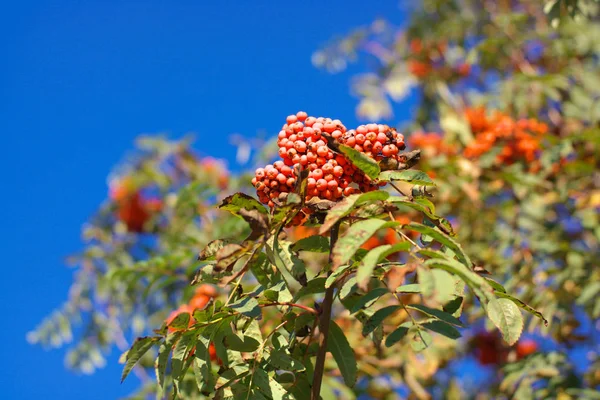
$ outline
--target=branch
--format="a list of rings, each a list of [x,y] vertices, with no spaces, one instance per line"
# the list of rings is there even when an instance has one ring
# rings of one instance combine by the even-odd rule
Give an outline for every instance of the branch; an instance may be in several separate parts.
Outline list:
[[[335,285],[331,285],[325,292],[325,297],[322,304],[319,319],[320,342],[313,375],[313,383],[312,387],[311,400],[320,400],[320,392],[324,371],[324,367],[327,350],[327,346],[328,336],[331,319],[331,313],[334,296],[334,291]],[[336,243],[338,238],[340,222],[337,222],[332,228],[330,232],[330,250],[328,263],[332,264],[332,251]],[[328,276],[332,273],[329,270]]]

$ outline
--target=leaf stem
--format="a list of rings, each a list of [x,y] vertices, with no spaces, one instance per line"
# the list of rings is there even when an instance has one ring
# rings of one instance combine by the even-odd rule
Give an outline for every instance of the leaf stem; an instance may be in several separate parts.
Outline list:
[[[261,308],[273,306],[285,306],[296,307],[304,310],[310,313],[318,315],[318,311],[315,309],[301,304],[288,302],[275,302],[271,303],[263,304],[259,305]]]
[[[335,285],[332,285],[326,290],[324,299],[321,308],[321,313],[319,316],[319,320],[320,342],[313,375],[313,382],[311,396],[311,400],[319,400],[322,381],[323,380],[325,359],[327,352],[327,345],[329,330],[331,319],[331,313],[334,297],[334,291]],[[328,262],[331,266],[333,257],[333,249],[338,239],[340,225],[341,221],[339,221],[331,228],[330,235],[330,249]],[[332,273],[329,270],[328,276]]]

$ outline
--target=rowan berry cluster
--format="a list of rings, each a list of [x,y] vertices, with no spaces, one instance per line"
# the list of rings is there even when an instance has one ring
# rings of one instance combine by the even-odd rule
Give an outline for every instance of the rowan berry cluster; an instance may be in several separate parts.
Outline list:
[[[294,192],[297,181],[295,169],[308,169],[306,201],[316,198],[337,201],[348,195],[375,190],[381,184],[372,180],[359,170],[341,153],[331,143],[347,145],[377,161],[387,158],[400,160],[399,151],[405,149],[404,136],[386,125],[372,124],[362,125],[353,130],[347,130],[340,120],[321,117],[310,117],[304,111],[289,116],[278,135],[278,142],[280,160],[256,170],[252,183],[255,187],[260,201],[272,207],[279,201],[283,201],[289,193]]]
[[[207,284],[201,284],[195,291],[194,295],[187,304],[183,304],[171,313],[166,320],[166,324],[169,325],[178,315],[186,313],[189,314],[188,328],[194,325],[196,322],[192,315],[195,310],[201,310],[205,308],[212,298],[218,297],[218,293],[215,287]],[[181,328],[169,327],[168,330],[170,333],[185,329]]]
[[[181,331],[191,328],[196,322],[193,316],[194,311],[199,310],[203,310],[209,304],[210,300],[218,296],[217,289],[213,286],[206,284],[201,284],[195,291],[194,295],[190,300],[188,304],[183,304],[171,313],[170,314],[165,322],[169,326],[180,314],[188,314],[189,316],[188,324],[187,328],[179,328],[168,326],[168,331],[170,333]],[[221,360],[217,357],[215,345],[211,342],[208,349],[210,358],[212,361],[216,361],[221,365]],[[191,357],[195,352],[195,346],[190,353]]]
[[[410,135],[409,142],[410,148],[418,148],[425,152],[428,152],[432,154],[445,154],[452,155],[456,153],[456,147],[452,145],[445,143],[441,134],[432,132],[431,133],[417,132]]]
[[[445,56],[447,45],[444,41],[423,43],[420,39],[415,38],[410,41],[409,45],[410,51],[410,55],[408,63],[408,68],[411,73],[418,78],[425,78],[430,75],[435,74],[444,79],[450,79],[453,77],[464,77],[469,75],[471,71],[470,65],[466,63],[461,63],[454,65],[448,65]]]
[[[125,224],[129,232],[140,233],[144,232],[148,220],[155,214],[161,211],[163,207],[163,203],[160,199],[144,197],[131,177],[125,177],[120,179],[116,179],[111,182],[109,196],[116,206],[116,217]]]
[[[480,107],[466,110],[466,116],[476,139],[465,148],[464,155],[469,158],[476,158],[488,152],[495,146],[502,146],[501,150],[497,157],[498,162],[504,164],[511,164],[521,160],[531,162],[535,160],[541,144],[541,137],[549,131],[547,125],[534,119],[523,119],[515,120],[499,111],[488,117],[485,109]]]

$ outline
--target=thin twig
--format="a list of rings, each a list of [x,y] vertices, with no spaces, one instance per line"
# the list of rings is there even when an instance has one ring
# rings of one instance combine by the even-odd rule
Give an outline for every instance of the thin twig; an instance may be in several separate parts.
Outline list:
[[[406,197],[408,197],[405,193],[401,192],[403,191],[397,187],[394,183],[390,181],[391,182],[388,182],[392,187],[402,195]]]
[[[320,400],[320,392],[324,371],[324,367],[327,350],[327,346],[333,300],[334,300],[334,293],[335,285],[331,285],[325,292],[325,297],[322,304],[321,313],[319,317],[320,344],[316,359],[313,377],[313,383],[311,395],[311,400]],[[337,241],[339,232],[340,221],[338,221],[332,228],[330,232],[330,250],[328,263],[332,265],[333,257],[333,249]],[[328,276],[332,273],[329,270]]]
[[[310,313],[314,314],[318,314],[318,311],[315,309],[301,304],[288,302],[274,302],[272,303],[263,304],[259,305],[259,306],[263,308],[265,307],[276,306],[285,306],[296,307],[304,310]]]
[[[399,230],[395,229],[396,233],[398,234],[404,239],[408,241],[414,246],[420,249],[421,247],[415,242],[411,239],[403,232]],[[394,219],[393,215],[391,211],[388,212],[391,220],[393,221]]]

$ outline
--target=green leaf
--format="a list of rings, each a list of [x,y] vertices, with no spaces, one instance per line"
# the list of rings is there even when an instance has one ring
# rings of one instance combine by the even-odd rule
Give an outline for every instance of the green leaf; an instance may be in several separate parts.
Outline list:
[[[364,337],[365,336],[374,331],[377,327],[381,325],[385,319],[397,311],[401,307],[398,305],[391,305],[393,306],[388,306],[380,309],[375,312],[364,324],[362,333]]]
[[[431,259],[424,262],[423,265],[425,267],[442,269],[458,276],[468,285],[484,304],[488,301],[494,298],[493,290],[487,281],[483,278],[464,265],[454,260],[448,259]]]
[[[256,369],[253,376],[253,381],[256,385],[269,399],[278,400],[290,400],[294,399],[294,396],[286,391],[285,388],[274,379],[265,371],[261,369]]]
[[[352,268],[352,267],[351,263],[347,265],[341,266],[334,271],[328,276],[326,281],[325,284],[325,288],[328,288],[334,284],[336,280],[344,274],[348,269]]]
[[[460,332],[452,326],[442,321],[438,320],[434,320],[424,323],[422,323],[421,326],[432,331],[452,339],[457,339],[461,337]]]
[[[238,216],[241,209],[252,210],[256,210],[266,215],[268,214],[267,210],[259,201],[248,195],[243,193],[236,193],[236,194],[226,197],[218,207],[222,209],[230,212]]]
[[[180,332],[175,332],[168,335],[165,341],[160,345],[158,355],[155,361],[155,371],[157,382],[160,388],[164,388],[165,379],[165,373],[168,362],[169,357],[171,353],[173,345],[177,342],[182,333]]]
[[[344,299],[351,294],[355,292],[357,288],[356,281],[356,277],[352,276],[344,283],[339,291],[339,297],[340,299]]]
[[[373,303],[375,301],[380,298],[380,297],[390,293],[388,289],[384,287],[376,288],[372,290],[360,298],[352,307],[350,311],[351,313],[355,313],[364,307],[370,307]]]
[[[461,321],[449,314],[441,310],[434,309],[420,304],[412,304],[405,307],[416,310],[421,312],[427,315],[434,317],[443,321],[447,323],[461,327],[464,327]]]
[[[542,320],[545,326],[548,326],[548,322],[545,318],[542,313],[527,304],[519,299],[513,296],[503,292],[496,291],[495,293],[498,297],[508,299],[515,303],[517,306]]]
[[[301,372],[305,370],[305,366],[299,361],[292,357],[288,354],[282,349],[271,352],[268,361],[271,365],[280,370],[295,371]]]
[[[254,351],[259,348],[260,344],[255,338],[248,336],[236,334],[229,335],[225,336],[224,343],[227,348],[234,351],[241,352],[250,352]]]
[[[389,193],[385,191],[373,191],[371,192],[351,195],[344,198],[338,203],[328,212],[324,222],[320,228],[319,233],[323,234],[330,231],[333,226],[341,219],[351,213],[354,208],[366,203],[385,200],[389,197]]]
[[[431,345],[432,341],[431,335],[426,331],[417,326],[414,326],[409,329],[411,341],[410,342],[412,348],[415,352],[419,352],[425,349]]]
[[[281,302],[290,302],[293,298],[284,280],[280,280],[277,284],[264,291],[264,297],[272,301]]]
[[[306,296],[314,294],[324,293],[326,289],[325,288],[326,277],[321,277],[312,279],[308,282],[307,286],[303,287],[298,291],[294,297],[294,302],[296,302],[300,299]]]
[[[408,242],[400,242],[393,245],[388,244],[379,246],[369,251],[365,257],[362,260],[358,268],[356,276],[358,286],[363,289],[366,289],[368,283],[377,264],[381,262],[390,255],[402,251],[409,251],[412,245]]]
[[[456,317],[460,316],[462,312],[463,299],[465,299],[461,296],[457,296],[452,300],[447,303],[443,306],[444,311]]]
[[[386,339],[385,344],[386,347],[390,347],[395,344],[406,336],[409,331],[410,326],[412,326],[412,322],[409,321],[402,324],[395,330],[388,335]]]
[[[440,304],[445,304],[450,301],[455,297],[454,295],[456,283],[456,278],[447,271],[439,269],[430,269],[419,266],[418,270],[417,270],[419,281],[423,290],[423,295],[434,300],[435,301]]]
[[[357,364],[354,352],[342,330],[333,320],[330,324],[328,344],[326,345],[334,358],[343,377],[345,384],[350,387],[353,387],[356,382],[357,376]]]
[[[421,293],[421,285],[419,284],[406,284],[408,285],[403,285],[399,287],[395,290],[397,294],[398,293]]]
[[[189,354],[196,343],[197,335],[195,332],[187,332],[182,335],[175,345],[172,356],[171,363],[171,374],[174,381],[178,381],[185,373],[188,365],[186,366]]]
[[[339,238],[332,251],[333,265],[334,269],[348,262],[359,248],[378,230],[384,228],[397,226],[398,222],[388,222],[378,219],[370,219],[357,222],[350,226],[346,232]]]
[[[454,252],[457,257],[463,264],[469,268],[471,268],[472,264],[471,260],[458,243],[452,238],[438,229],[420,224],[412,222],[404,227],[409,229],[429,236],[438,242],[442,244]]]
[[[377,162],[363,153],[359,152],[353,148],[342,144],[339,145],[339,150],[351,161],[353,165],[360,169],[366,175],[370,178],[374,180],[379,176],[381,170]]]
[[[140,337],[142,338],[137,338],[127,353],[126,358],[125,365],[122,374],[121,378],[121,382],[123,382],[134,367],[144,354],[157,342],[162,338],[156,337]]]
[[[499,292],[506,293],[506,289],[499,283],[492,279],[487,277],[484,277],[484,278],[492,287],[495,291]]]
[[[190,314],[187,312],[183,312],[179,314],[167,325],[170,327],[177,329],[187,329],[189,325],[190,318]]]
[[[292,243],[286,240],[279,240],[275,238],[273,241],[273,248],[275,256],[280,260],[285,268],[291,275],[291,276],[303,286],[305,286],[307,282],[306,271],[306,267],[303,261],[291,249]]]
[[[225,240],[218,239],[212,241],[208,243],[200,253],[197,260],[204,261],[210,261],[215,260],[217,252],[222,249],[226,245],[230,243]]]
[[[388,182],[391,181],[402,181],[410,183],[414,185],[429,186],[435,186],[435,184],[432,180],[427,173],[421,171],[415,170],[404,170],[400,171],[396,170],[387,170],[389,171],[384,171],[379,174],[378,179],[380,181]]]
[[[215,380],[212,373],[210,355],[209,349],[210,345],[210,340],[204,336],[199,336],[196,344],[193,365],[193,370],[198,388],[200,392],[206,395],[214,390]]]
[[[323,236],[319,235],[314,235],[301,239],[292,245],[292,251],[305,251],[323,253],[329,253],[329,239]]]
[[[523,329],[523,318],[519,309],[513,301],[505,298],[501,298],[499,299],[492,299],[487,306],[487,312],[490,319],[501,332],[505,341],[510,345],[512,345],[518,341]]]
[[[430,201],[424,198],[416,198],[410,199],[407,197],[392,196],[386,201],[395,205],[402,205],[411,208],[424,214],[428,218],[443,228],[445,232],[453,236],[455,235],[453,228],[447,220],[435,214],[435,207]]]
[[[230,308],[248,317],[255,318],[261,315],[261,311],[258,302],[255,298],[247,296],[239,300],[234,303],[229,305]]]

